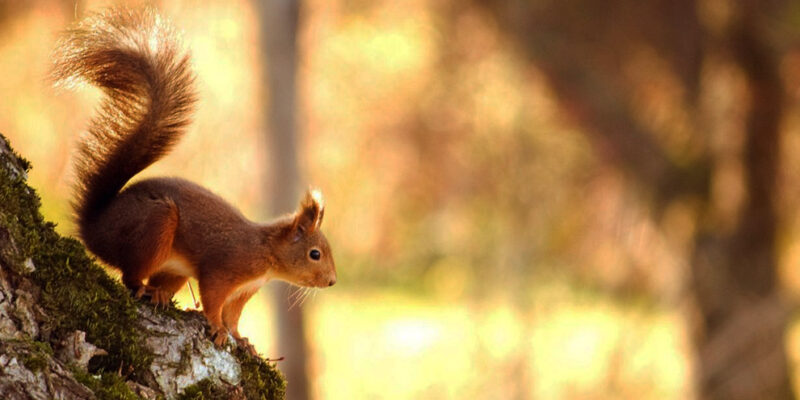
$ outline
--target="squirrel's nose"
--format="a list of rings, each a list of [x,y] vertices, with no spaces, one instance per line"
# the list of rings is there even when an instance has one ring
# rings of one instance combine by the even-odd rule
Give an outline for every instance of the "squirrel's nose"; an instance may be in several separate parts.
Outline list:
[[[334,278],[332,278],[329,282],[328,287],[332,286],[336,283],[336,279]]]

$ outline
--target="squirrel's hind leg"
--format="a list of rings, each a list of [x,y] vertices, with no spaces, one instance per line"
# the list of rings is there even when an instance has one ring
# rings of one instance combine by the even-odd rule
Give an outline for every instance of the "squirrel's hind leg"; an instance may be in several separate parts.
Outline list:
[[[139,223],[137,227],[133,230],[128,238],[121,238],[129,243],[128,257],[123,258],[121,267],[122,273],[122,281],[128,289],[134,292],[136,298],[140,298],[153,288],[144,285],[143,281],[155,273],[160,266],[168,259],[172,251],[173,242],[178,224],[178,212],[177,207],[171,199],[159,199],[152,202],[149,208],[148,213]]]

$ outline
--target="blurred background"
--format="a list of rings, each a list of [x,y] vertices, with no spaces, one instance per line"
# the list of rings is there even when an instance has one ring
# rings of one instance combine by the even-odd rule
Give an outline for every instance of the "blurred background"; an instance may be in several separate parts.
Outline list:
[[[179,175],[207,186],[259,221],[293,210],[307,185],[319,186],[327,200],[323,227],[334,249],[339,278],[335,287],[305,294],[272,282],[245,309],[240,329],[266,357],[288,357],[277,364],[289,377],[289,399],[712,399],[794,398],[799,379],[800,335],[796,307],[800,294],[800,156],[800,2],[773,0],[612,0],[608,1],[552,0],[322,0],[206,1],[179,0],[151,2],[182,31],[198,76],[199,106],[187,135],[172,153],[139,176]],[[73,234],[69,205],[73,150],[101,96],[97,90],[55,91],[46,78],[57,33],[87,12],[125,1],[0,0],[0,130],[34,166],[29,179],[43,198],[45,216],[58,222],[61,233]],[[178,294],[181,307],[194,308],[187,289]]]

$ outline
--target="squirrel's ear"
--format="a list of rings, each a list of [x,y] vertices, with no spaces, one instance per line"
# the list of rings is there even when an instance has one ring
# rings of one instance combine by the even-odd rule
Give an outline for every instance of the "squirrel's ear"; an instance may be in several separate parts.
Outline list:
[[[309,189],[301,203],[294,220],[294,227],[296,232],[302,234],[308,234],[314,232],[321,224],[324,213],[324,203],[321,192],[315,189]]]

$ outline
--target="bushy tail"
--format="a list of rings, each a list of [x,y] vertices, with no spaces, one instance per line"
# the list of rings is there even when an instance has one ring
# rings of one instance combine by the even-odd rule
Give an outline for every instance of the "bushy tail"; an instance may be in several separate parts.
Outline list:
[[[134,11],[130,10],[112,9],[88,17],[66,32],[58,44],[53,72],[57,85],[70,86],[77,82],[86,81],[102,89],[106,97],[88,127],[88,134],[79,145],[75,208],[78,225],[82,227],[102,211],[132,177],[167,153],[179,140],[188,124],[195,100],[193,85],[194,76],[190,69],[188,55],[181,52],[172,29],[151,9]]]

